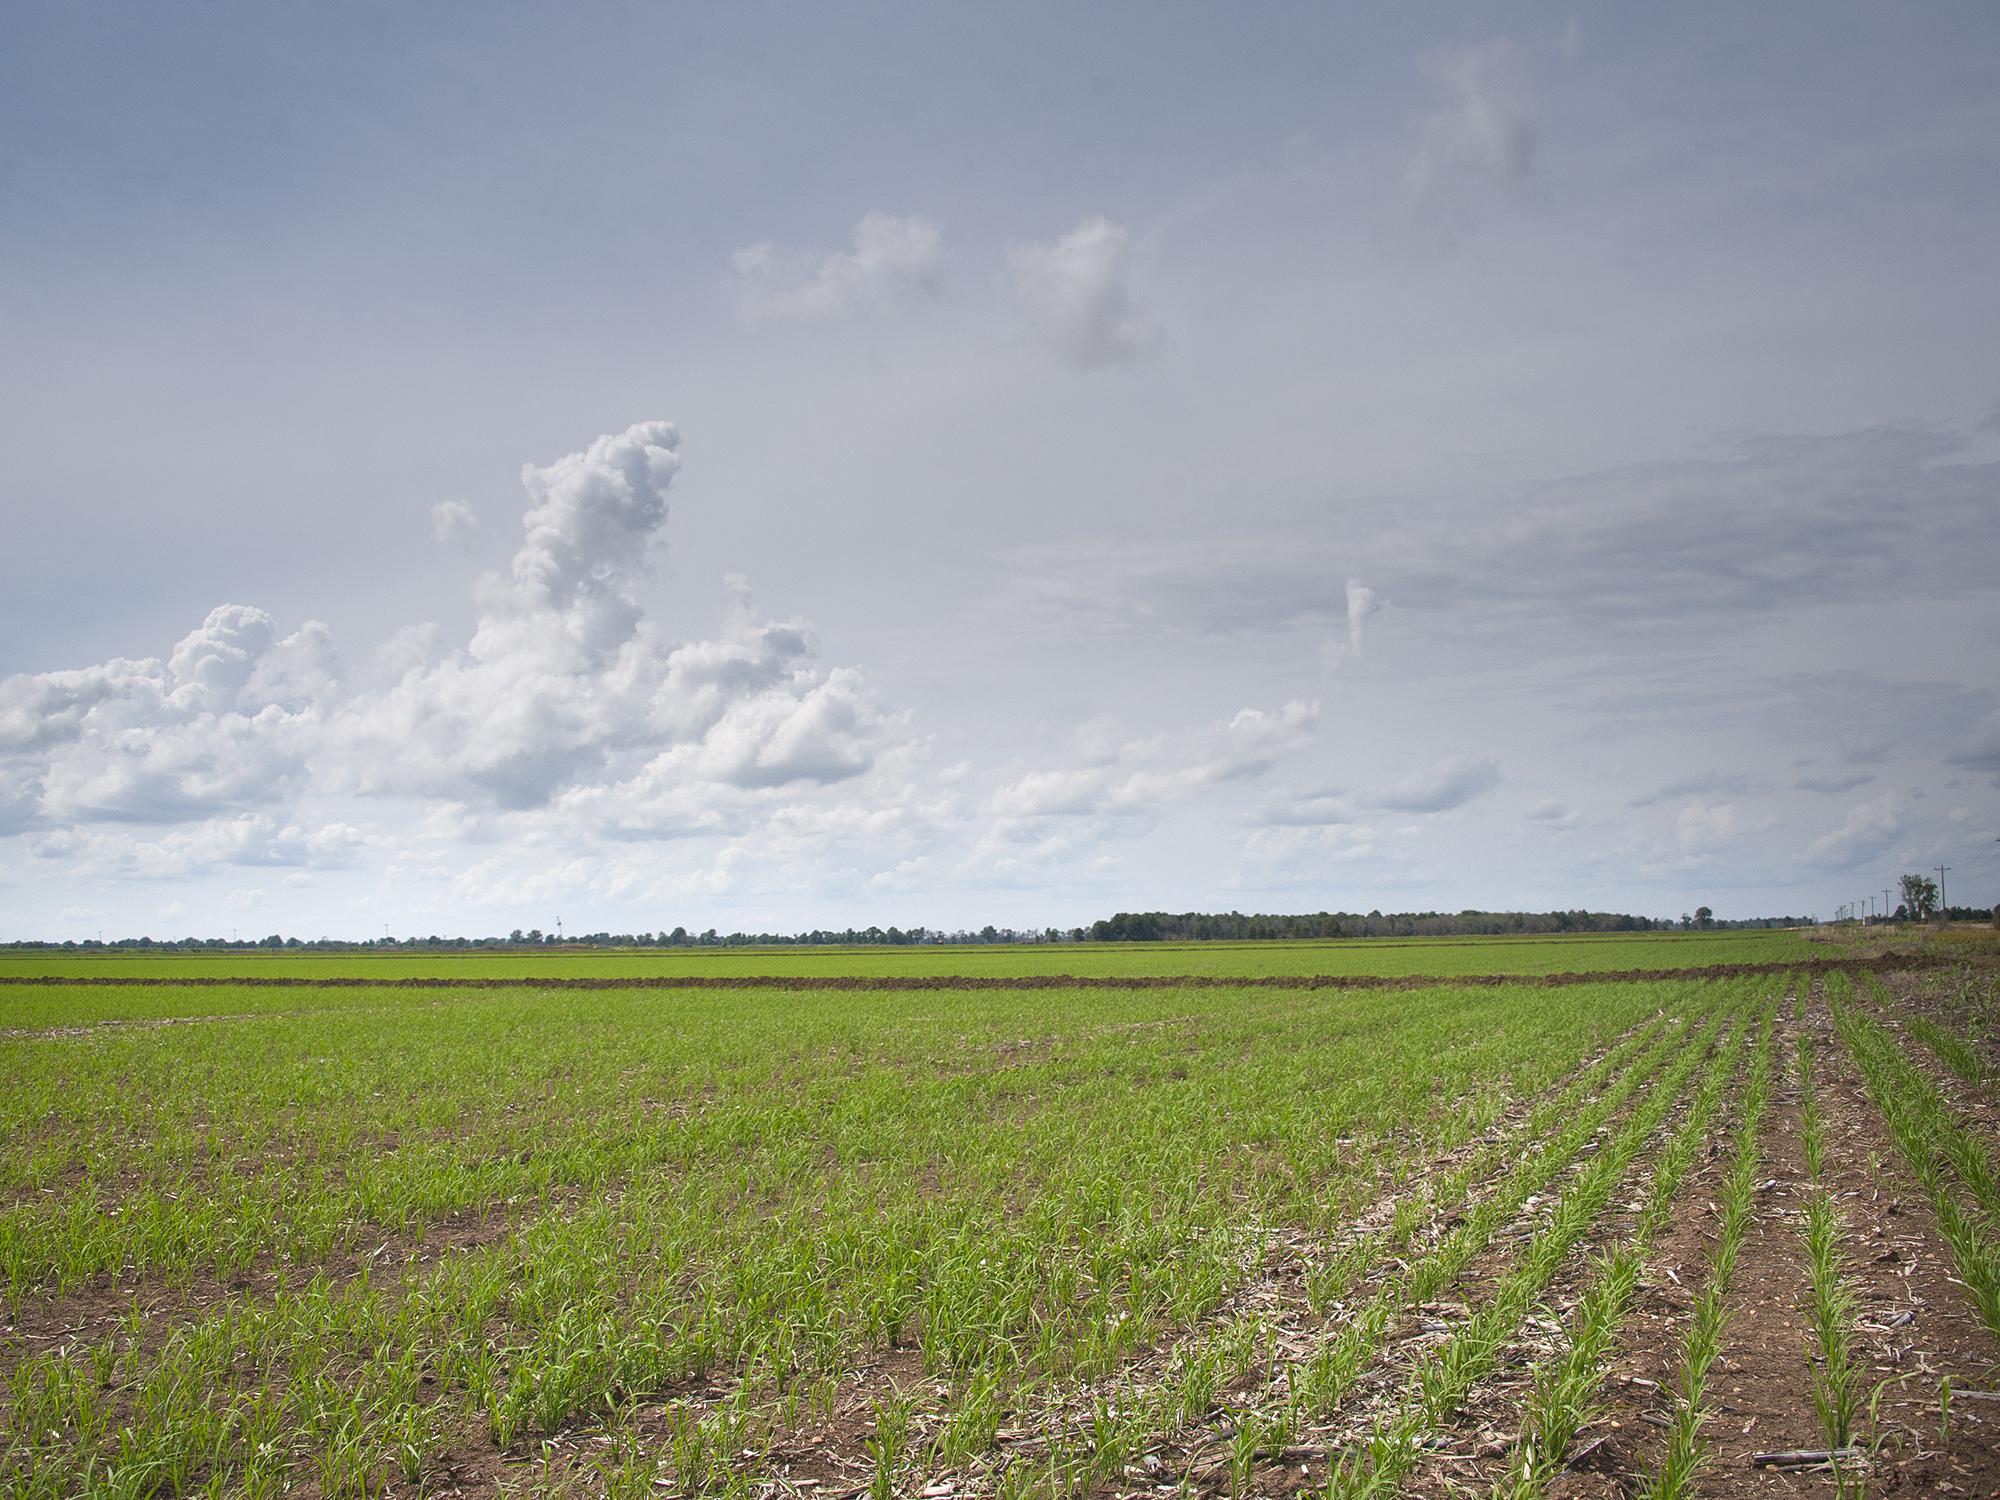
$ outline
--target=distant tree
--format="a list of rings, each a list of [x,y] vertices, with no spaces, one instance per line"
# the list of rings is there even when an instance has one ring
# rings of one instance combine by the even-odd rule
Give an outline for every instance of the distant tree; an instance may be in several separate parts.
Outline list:
[[[1714,916],[1711,908],[1705,905],[1698,906],[1694,914],[1696,926],[1706,929],[1714,927]]]
[[[1921,874],[1904,874],[1900,879],[1903,908],[1910,920],[1927,921],[1936,913],[1939,897],[1937,882]]]

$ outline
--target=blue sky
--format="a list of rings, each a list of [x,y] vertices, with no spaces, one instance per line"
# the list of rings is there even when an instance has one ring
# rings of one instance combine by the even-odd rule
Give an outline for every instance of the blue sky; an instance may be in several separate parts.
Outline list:
[[[2000,897],[1999,384],[1990,349],[2000,318],[2000,24],[1987,6],[1340,10],[1324,7],[15,7],[0,25],[0,384],[10,562],[0,613],[0,936],[504,929],[1076,922],[1120,908],[1550,907],[1827,913],[1917,867],[1951,863],[1954,900]]]

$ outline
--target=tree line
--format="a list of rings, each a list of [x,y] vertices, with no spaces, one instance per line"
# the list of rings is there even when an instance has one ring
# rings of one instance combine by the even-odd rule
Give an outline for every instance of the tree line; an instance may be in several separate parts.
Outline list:
[[[1578,909],[1546,912],[1498,911],[1285,914],[1122,912],[1085,926],[1026,929],[988,925],[978,929],[919,926],[815,929],[793,933],[673,929],[562,934],[553,929],[517,928],[502,936],[390,936],[361,940],[270,935],[253,939],[128,937],[110,940],[22,941],[0,947],[39,951],[301,951],[324,952],[401,951],[447,953],[551,948],[578,949],[841,947],[1175,941],[1179,942],[1606,933],[1808,926],[1812,918],[1785,916],[1731,921],[1718,919],[1704,906],[1677,920]]]
[[[1260,940],[1603,933],[1786,927],[1808,925],[1810,918],[1782,916],[1729,921],[1715,918],[1707,906],[1677,920],[1579,909],[1544,912],[1467,910],[1456,912],[1365,913],[1325,912],[1307,914],[1179,913],[1121,913],[1093,924],[1086,935],[1094,941],[1251,941]]]

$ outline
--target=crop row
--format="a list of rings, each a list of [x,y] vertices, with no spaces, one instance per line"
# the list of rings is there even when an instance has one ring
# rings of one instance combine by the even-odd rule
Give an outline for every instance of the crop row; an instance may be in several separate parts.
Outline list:
[[[1996,1178],[1989,1145],[1955,1114],[1932,1080],[1911,1062],[1887,1027],[1847,1000],[1845,984],[1829,982],[1828,993],[1835,1023],[1854,1058],[1901,1154],[1933,1205],[1960,1274],[1989,1329],[2000,1335],[2000,1241],[1994,1237],[2000,1214],[2000,1180]]]
[[[451,1202],[474,1203],[549,1156],[548,1184],[588,1190],[524,1203],[500,1239],[426,1262],[299,1279],[161,1324],[146,1316],[14,1364],[4,1483],[16,1495],[168,1493],[216,1483],[258,1494],[307,1476],[326,1494],[357,1493],[473,1445],[512,1444],[710,1380],[747,1394],[735,1412],[771,1430],[870,1354],[914,1341],[928,1369],[969,1392],[1001,1370],[1013,1388],[1055,1378],[1085,1358],[1109,1365],[1218,1304],[1280,1227],[1331,1232],[1380,1187],[1373,1163],[1432,1155],[1494,1124],[1511,1099],[1544,1088],[1612,1034],[1678,998],[1670,985],[1558,992],[1426,991],[1380,997],[1093,995],[1086,1015],[1064,997],[878,996],[827,1002],[750,994],[715,1003],[610,995],[364,1013],[316,1024],[273,1021],[97,1036],[42,1067],[74,1069],[78,1098],[43,1090],[41,1128],[60,1137],[121,1116],[138,1140],[158,1118],[224,1138],[233,1122],[279,1112],[340,1171],[318,1179],[259,1173],[253,1184],[294,1187],[269,1219],[90,1214],[29,1201],[11,1209],[18,1282],[32,1298],[58,1294],[65,1263],[47,1247],[78,1246],[123,1277],[168,1264],[214,1264],[262,1234],[304,1259],[323,1245],[299,1227],[336,1223],[350,1245],[379,1232],[355,1186],[411,1174],[417,1228]],[[371,1111],[463,1112],[468,1151],[438,1184],[385,1156],[358,1127]],[[162,1253],[144,1237],[163,1221],[183,1236]],[[450,1136],[431,1157],[406,1143],[395,1156],[452,1163]],[[208,1165],[226,1183],[239,1158],[221,1150]],[[691,1416],[683,1450],[707,1441]]]

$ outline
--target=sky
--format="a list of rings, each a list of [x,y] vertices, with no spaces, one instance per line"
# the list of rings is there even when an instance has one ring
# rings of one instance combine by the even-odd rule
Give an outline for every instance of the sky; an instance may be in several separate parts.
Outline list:
[[[1953,904],[2000,901],[2000,13],[1990,5],[1210,6],[94,5],[21,0],[0,14],[0,939],[616,931],[1076,925],[1121,910],[1557,909],[1829,915],[1941,864]]]

